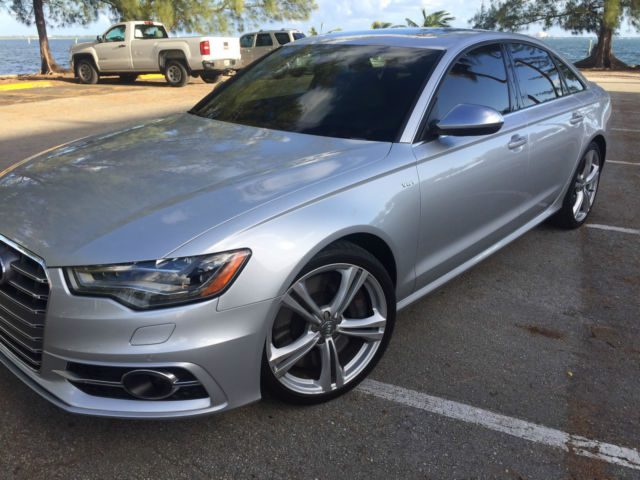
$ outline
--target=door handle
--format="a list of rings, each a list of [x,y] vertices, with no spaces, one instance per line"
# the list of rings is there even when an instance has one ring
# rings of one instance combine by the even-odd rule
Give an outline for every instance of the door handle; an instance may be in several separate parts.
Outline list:
[[[117,47],[119,48],[125,48],[126,45],[122,44]]]
[[[582,122],[584,117],[581,115],[577,113],[574,113],[570,120],[570,122],[572,125],[576,125]]]
[[[509,149],[513,150],[518,148],[521,147],[527,143],[527,139],[524,137],[517,135],[513,135],[508,145]]]

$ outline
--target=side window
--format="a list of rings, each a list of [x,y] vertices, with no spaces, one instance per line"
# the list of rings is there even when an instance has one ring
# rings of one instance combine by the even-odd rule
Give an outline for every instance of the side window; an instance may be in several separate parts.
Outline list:
[[[264,34],[258,34],[257,36],[256,43],[256,47],[270,46],[274,45],[273,44],[270,34],[266,33],[262,33]]]
[[[168,38],[167,34],[163,27],[152,25],[145,24],[143,25],[135,25],[134,38],[137,39],[147,39],[164,38]]]
[[[499,45],[495,44],[480,47],[467,53],[459,59],[447,75],[438,92],[437,97],[429,118],[429,125],[440,120],[455,106],[459,104],[475,104],[491,107],[503,114],[510,110],[508,79],[501,49]]]
[[[276,40],[277,40],[280,45],[284,45],[290,42],[290,38],[288,33],[280,32],[282,33],[275,33]]]
[[[243,48],[249,48],[253,47],[254,34],[250,34],[248,35],[242,36],[240,40],[240,46]]]
[[[569,93],[576,93],[585,89],[585,87],[578,77],[575,74],[568,65],[567,65],[561,60],[554,56],[555,62],[563,77],[567,88]]]
[[[545,102],[556,98],[562,96],[562,87],[560,77],[555,65],[547,52],[534,46],[526,44],[510,44],[511,53],[520,90],[522,103],[524,107],[530,106]]]
[[[126,26],[120,25],[115,27],[108,31],[105,35],[105,42],[120,42],[125,41],[125,36]]]

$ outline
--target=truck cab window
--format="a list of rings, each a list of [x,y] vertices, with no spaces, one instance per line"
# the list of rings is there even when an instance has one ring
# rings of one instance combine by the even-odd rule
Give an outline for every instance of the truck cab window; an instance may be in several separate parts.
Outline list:
[[[254,36],[255,35],[251,34],[250,35],[246,35],[240,38],[240,46],[243,48],[251,48],[253,45]]]
[[[104,37],[106,42],[121,42],[125,41],[125,36],[126,26],[122,25],[118,25],[107,32]]]

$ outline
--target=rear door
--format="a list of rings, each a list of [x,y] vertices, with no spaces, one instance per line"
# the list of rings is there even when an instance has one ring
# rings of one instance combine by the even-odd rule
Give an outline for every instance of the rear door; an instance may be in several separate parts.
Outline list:
[[[417,288],[431,283],[490,247],[522,225],[522,209],[527,200],[527,182],[528,144],[525,115],[517,110],[512,93],[513,85],[506,68],[504,50],[499,43],[474,48],[456,60],[438,89],[426,121],[427,125],[423,140],[413,146],[417,160],[421,194],[421,211],[418,262],[416,266]],[[495,134],[459,137],[434,135],[429,127],[443,118],[457,104],[478,104],[493,108],[504,115],[504,126]]]
[[[527,191],[530,196],[524,212],[528,219],[534,218],[549,208],[560,195],[569,179],[581,153],[583,137],[582,118],[579,112],[579,104],[573,95],[567,95],[556,65],[547,51],[537,46],[526,43],[508,43],[508,47],[513,65],[519,91],[519,108],[526,114],[528,123],[527,132],[530,144],[530,157],[527,178]]]
[[[253,56],[254,61],[262,57],[268,53],[275,48],[273,39],[270,33],[257,33]]]
[[[123,24],[117,25],[108,30],[104,36],[104,41],[95,45],[94,48],[98,57],[98,66],[101,71],[107,72],[111,71],[116,72],[132,71],[132,67],[130,43],[127,42],[127,26]]]

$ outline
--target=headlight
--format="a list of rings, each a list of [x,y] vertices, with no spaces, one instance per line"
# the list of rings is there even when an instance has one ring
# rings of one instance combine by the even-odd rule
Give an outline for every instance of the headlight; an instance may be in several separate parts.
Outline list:
[[[72,293],[80,295],[110,297],[125,305],[135,309],[145,309],[165,307],[211,298],[222,293],[235,279],[250,256],[250,250],[244,249],[223,253],[200,256],[137,262],[127,264],[72,267],[65,269],[67,279]]]

